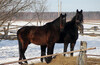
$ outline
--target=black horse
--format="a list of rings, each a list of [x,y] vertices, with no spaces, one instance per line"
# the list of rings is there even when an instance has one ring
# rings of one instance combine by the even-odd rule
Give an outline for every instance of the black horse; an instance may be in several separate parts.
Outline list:
[[[30,43],[34,43],[34,44],[43,46],[47,47],[47,55],[52,54],[53,54],[53,51],[55,43],[59,40],[59,35],[62,30],[63,32],[64,25],[65,27],[66,19],[66,14],[64,15],[60,14],[60,16],[56,19],[53,21],[48,23],[43,26],[27,26],[23,27],[17,31],[17,36],[19,44],[19,60],[26,59],[25,55],[24,54],[27,48],[27,47]],[[52,56],[50,57],[45,58],[46,62],[48,63],[52,60]],[[22,62],[19,62],[19,64],[22,64]],[[27,61],[24,62],[27,63]]]
[[[58,42],[56,43],[64,43],[64,52],[68,51],[67,50],[68,45],[70,42],[70,50],[73,51],[74,49],[75,43],[76,45],[76,41],[78,38],[78,28],[80,27],[82,32],[83,30],[81,27],[83,27],[82,22],[83,24],[83,12],[82,14],[83,11],[82,10],[80,11],[77,10],[76,14],[72,19],[71,21],[67,22],[65,26],[63,31],[61,32],[60,33],[60,37]],[[46,50],[46,46],[42,46],[41,44],[41,56],[45,55]],[[43,58],[41,58],[41,62],[43,62]],[[71,53],[71,56],[73,56],[73,53]],[[65,54],[64,55],[65,57]]]
[[[69,43],[70,43],[70,51],[73,51],[77,40],[78,38],[78,29],[80,28],[82,32],[80,33],[83,33],[83,24],[82,26],[83,20],[83,10],[79,11],[77,9],[76,14],[72,19],[71,21],[67,22],[63,31],[62,33],[61,31],[60,37],[60,41],[59,39],[58,43],[64,43],[64,52],[67,52],[67,48]],[[73,53],[71,53],[71,56],[73,56]],[[65,57],[65,54],[64,55]]]

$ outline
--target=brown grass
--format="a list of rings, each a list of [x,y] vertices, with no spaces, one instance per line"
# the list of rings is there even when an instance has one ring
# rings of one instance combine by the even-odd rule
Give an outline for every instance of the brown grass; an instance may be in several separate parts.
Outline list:
[[[3,35],[1,32],[0,35]]]
[[[46,63],[42,63],[30,64],[33,65],[77,65],[77,57],[65,57],[61,55],[58,56],[51,61],[52,62],[48,64]],[[100,63],[100,59],[93,58],[89,58],[86,60],[91,62],[87,62],[87,65],[100,65],[99,61]],[[96,62],[97,62],[97,63],[96,64]]]
[[[100,59],[98,58],[99,59],[95,58],[88,58],[87,61],[88,61],[88,65],[100,65]],[[89,63],[89,61],[90,61],[90,62]]]
[[[57,57],[53,59],[51,63],[47,64],[48,63],[39,63],[33,65],[76,65],[76,63],[75,58],[71,57],[66,57],[59,55],[60,56],[55,56]],[[72,61],[70,64],[71,59]]]

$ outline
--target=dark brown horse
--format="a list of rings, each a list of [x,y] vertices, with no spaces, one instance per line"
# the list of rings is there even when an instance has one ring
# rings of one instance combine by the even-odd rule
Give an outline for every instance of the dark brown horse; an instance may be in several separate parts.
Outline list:
[[[28,45],[31,43],[33,43],[37,45],[46,46],[47,48],[47,55],[52,54],[53,54],[53,52],[55,41],[56,43],[59,39],[59,35],[61,31],[63,31],[64,26],[66,22],[66,14],[64,15],[60,14],[60,16],[56,19],[53,21],[48,23],[43,26],[27,26],[23,27],[17,31],[17,36],[19,44],[19,60],[26,59],[25,55],[24,54],[26,50]],[[46,62],[49,63],[52,59],[52,57],[49,57],[45,58]],[[19,64],[22,64],[22,62],[19,62]],[[24,62],[27,63],[27,61]]]
[[[78,30],[80,27],[82,33],[83,31],[83,24],[82,26],[83,20],[83,12],[82,14],[83,11],[82,10],[80,11],[77,10],[76,13],[77,14],[73,17],[71,21],[67,22],[65,26],[63,31],[61,32],[60,33],[60,38],[58,42],[56,43],[64,43],[64,52],[68,51],[67,50],[68,45],[70,42],[70,50],[73,51],[74,49],[75,43],[76,45],[76,41],[78,38]],[[41,56],[45,55],[46,49],[45,51],[46,47],[47,46],[41,46]],[[41,62],[43,62],[43,58],[41,58]],[[70,55],[73,56],[73,53]],[[65,56],[65,55],[64,54],[64,56]]]

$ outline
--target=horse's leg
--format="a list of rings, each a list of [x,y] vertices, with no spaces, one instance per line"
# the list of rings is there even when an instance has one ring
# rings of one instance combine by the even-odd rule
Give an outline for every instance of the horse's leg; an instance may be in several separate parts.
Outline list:
[[[29,42],[25,42],[23,46],[24,46],[23,50],[23,54],[21,55],[23,55],[23,59],[26,59],[25,54],[25,52],[28,46]],[[25,61],[23,62],[27,63],[29,62]]]
[[[65,42],[64,45],[64,52],[67,52],[67,48],[69,43]],[[63,55],[66,56],[66,54]]]
[[[22,41],[21,43],[19,39],[18,38],[19,46],[19,60],[22,60],[23,56],[22,57],[23,53],[22,46]],[[19,62],[19,64],[24,64],[21,62]]]
[[[73,51],[75,46],[75,43],[71,43],[70,46],[70,51]],[[73,53],[71,53],[71,56],[73,56]]]
[[[54,46],[56,44],[52,43],[51,44],[47,46],[47,55],[49,55],[53,54]],[[50,63],[52,59],[52,56],[45,58],[46,63]]]
[[[41,45],[41,56],[44,56],[46,51],[46,45],[42,46],[44,45]],[[43,58],[39,59],[42,61],[40,62],[43,62]]]
[[[20,49],[19,54],[19,60],[22,60],[23,56],[22,55],[22,49]],[[21,62],[19,62],[19,64],[24,64]]]

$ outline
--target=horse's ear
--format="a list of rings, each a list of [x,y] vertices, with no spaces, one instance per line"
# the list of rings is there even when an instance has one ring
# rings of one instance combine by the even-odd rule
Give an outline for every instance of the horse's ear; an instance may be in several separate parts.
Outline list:
[[[66,12],[65,15],[66,16],[67,16]]]
[[[79,12],[77,8],[76,12],[78,13]]]
[[[83,10],[81,10],[80,13],[83,13]]]
[[[62,13],[59,15],[62,16]]]

